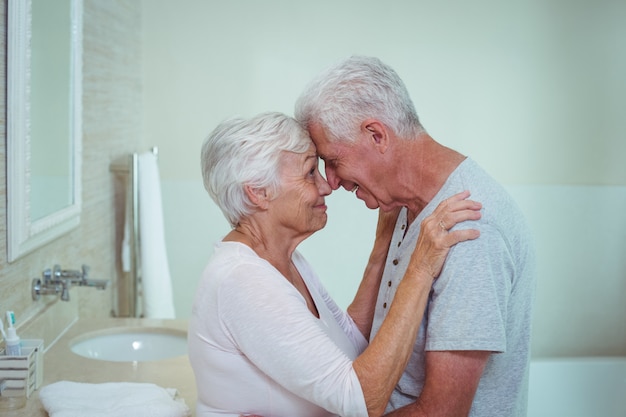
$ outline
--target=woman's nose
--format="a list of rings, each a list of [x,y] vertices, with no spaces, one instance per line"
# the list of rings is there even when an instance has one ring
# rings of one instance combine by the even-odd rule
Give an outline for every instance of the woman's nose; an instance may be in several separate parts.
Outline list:
[[[317,184],[320,195],[325,196],[330,195],[332,191],[331,187],[324,177],[319,173],[318,172],[317,179]]]
[[[340,178],[336,175],[334,169],[332,168],[327,165],[325,166],[326,180],[327,182],[330,186],[332,190],[336,190],[339,188],[340,184]]]

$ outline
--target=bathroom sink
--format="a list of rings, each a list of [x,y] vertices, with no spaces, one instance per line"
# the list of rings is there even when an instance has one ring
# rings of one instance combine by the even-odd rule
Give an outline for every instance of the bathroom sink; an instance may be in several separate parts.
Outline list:
[[[121,362],[132,362],[155,361],[180,356],[187,354],[187,343],[186,332],[181,330],[158,327],[122,327],[107,329],[84,334],[70,341],[70,350],[78,355],[92,359]]]

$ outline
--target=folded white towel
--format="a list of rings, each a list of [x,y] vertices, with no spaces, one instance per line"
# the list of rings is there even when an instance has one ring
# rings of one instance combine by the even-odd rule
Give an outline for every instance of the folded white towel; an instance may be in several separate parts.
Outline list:
[[[39,393],[39,397],[45,409],[51,417],[126,417],[130,416],[139,417],[143,416],[156,417],[185,417],[191,415],[190,410],[182,398],[178,397],[177,390],[170,388],[166,389],[154,384],[123,382],[92,384],[67,381],[59,381],[43,387]]]
[[[140,243],[143,298],[143,315],[147,318],[160,318],[164,319],[175,318],[172,286],[166,248],[165,241],[163,212],[160,179],[157,162],[157,157],[151,151],[138,155],[138,183]]]

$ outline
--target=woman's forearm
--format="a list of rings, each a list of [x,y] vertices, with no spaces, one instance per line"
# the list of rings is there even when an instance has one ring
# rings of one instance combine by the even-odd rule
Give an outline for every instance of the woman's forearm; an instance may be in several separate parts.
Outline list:
[[[433,277],[426,272],[419,271],[411,261],[403,279],[398,288],[386,318],[368,347],[352,364],[360,382],[370,417],[382,415],[393,390],[404,370],[410,357],[433,281]]]

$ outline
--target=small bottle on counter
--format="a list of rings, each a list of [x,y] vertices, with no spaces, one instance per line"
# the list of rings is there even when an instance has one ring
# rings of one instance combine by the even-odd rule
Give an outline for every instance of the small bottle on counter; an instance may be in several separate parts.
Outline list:
[[[5,352],[7,356],[21,356],[21,344],[19,336],[17,335],[15,327],[10,326],[7,330],[7,337],[5,340]]]

